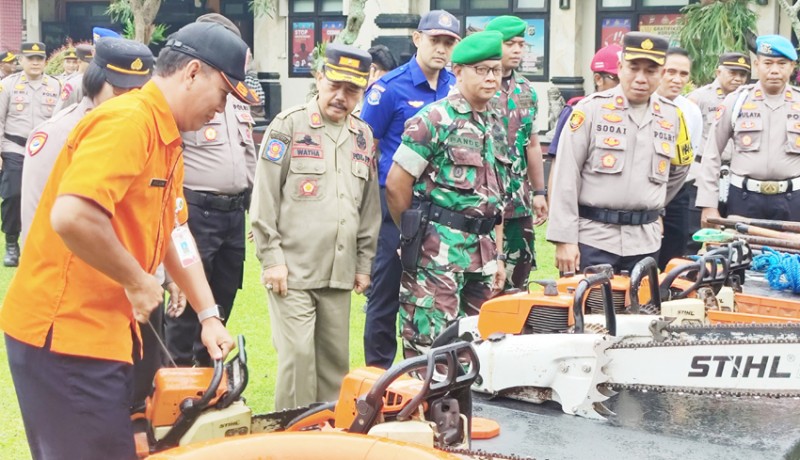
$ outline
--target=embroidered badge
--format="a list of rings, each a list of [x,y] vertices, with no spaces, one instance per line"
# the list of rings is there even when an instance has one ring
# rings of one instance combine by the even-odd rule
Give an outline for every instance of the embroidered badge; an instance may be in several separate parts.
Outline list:
[[[615,103],[618,108],[620,108],[624,107],[624,103],[625,101],[623,97],[621,96],[617,96],[615,100]]]
[[[575,110],[570,117],[569,122],[569,126],[571,131],[575,131],[581,127],[585,120],[585,114],[579,110]]]
[[[751,121],[745,121],[741,123],[741,128],[745,130],[750,130],[754,128],[755,128],[755,122]]]
[[[324,155],[321,144],[321,138],[322,137],[303,133],[299,133],[295,135],[292,147],[291,158],[304,158],[323,159]]]
[[[604,116],[603,114],[603,119],[612,123],[617,123],[622,121],[622,117],[618,115],[614,114],[605,114]]]
[[[310,117],[312,127],[318,127],[322,126],[321,115],[316,112],[311,114],[311,119]]]
[[[424,102],[422,101],[408,101],[408,103],[411,107],[418,108],[422,107],[424,104]]]
[[[359,149],[364,150],[366,149],[367,145],[365,137],[363,131],[359,130],[359,131],[356,137],[356,144]]]
[[[716,111],[715,114],[715,119],[717,120],[721,119],[722,116],[725,110],[725,106],[721,104],[721,105],[718,106]]]
[[[381,93],[378,89],[374,88],[368,93],[366,100],[369,105],[377,105],[380,101],[381,97]]]
[[[742,144],[745,146],[749,146],[752,144],[752,140],[751,136],[747,135],[746,135],[742,137]]]
[[[19,111],[23,111],[24,107],[24,105],[20,103],[16,105],[16,110]]]
[[[603,140],[604,144],[610,147],[615,147],[620,145],[620,141],[616,138],[610,137],[608,137]]]
[[[741,106],[742,110],[754,110],[758,108],[759,107],[755,104],[751,102],[747,102],[749,103],[746,103]]]
[[[667,168],[667,161],[662,159],[662,160],[659,161],[658,166],[658,170],[659,174],[663,174],[666,172]]]
[[[662,148],[662,152],[666,154],[670,154],[671,152],[671,147],[669,143],[667,142],[662,142],[661,146]]]
[[[662,128],[666,130],[670,130],[672,129],[674,125],[670,122],[666,120],[659,120],[658,123]]]
[[[304,179],[300,184],[300,196],[316,196],[318,189],[318,179]]]
[[[38,132],[33,135],[28,143],[27,149],[29,156],[34,157],[43,147],[48,137],[46,133]]]
[[[607,104],[603,104],[601,107],[605,109],[612,110],[616,110],[619,108],[613,103],[609,103]]]
[[[217,132],[214,128],[210,127],[207,127],[204,132],[204,136],[207,141],[214,141],[217,137]]]
[[[609,153],[609,154],[604,155],[601,160],[602,166],[605,168],[612,168],[616,163],[617,159],[615,155]]]
[[[287,148],[287,144],[291,141],[291,137],[285,134],[274,131],[270,133],[269,140],[262,147],[262,157],[271,161],[276,162],[282,159]]]
[[[661,108],[659,103],[655,102],[653,105],[654,112],[657,114],[661,114]]]
[[[800,147],[800,137],[797,137],[795,142],[795,146],[798,147]]]
[[[787,90],[785,94],[785,98],[787,101],[791,101],[793,98],[793,94],[791,90]]]
[[[26,86],[21,84],[17,84],[16,86],[15,84],[15,90],[25,90]]]
[[[763,98],[763,94],[762,90],[759,89],[754,92],[754,97],[757,98]]]

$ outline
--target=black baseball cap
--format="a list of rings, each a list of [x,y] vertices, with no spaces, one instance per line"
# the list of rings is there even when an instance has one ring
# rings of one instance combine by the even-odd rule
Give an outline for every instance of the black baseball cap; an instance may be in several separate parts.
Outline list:
[[[89,63],[91,62],[94,56],[94,46],[89,44],[80,44],[76,46],[76,55],[78,59],[84,62]]]
[[[143,87],[151,77],[155,59],[147,45],[129,39],[105,37],[97,42],[94,57],[91,66],[99,67],[103,72],[108,83],[115,87],[127,89]]]
[[[245,80],[248,56],[248,48],[244,41],[220,24],[209,22],[196,22],[187,25],[168,37],[166,47],[193,57],[220,71],[223,78],[230,87],[234,96],[241,101],[247,104],[254,105],[260,102],[257,94],[245,84]]]
[[[460,22],[454,15],[444,10],[432,10],[421,17],[417,30],[432,35],[445,35],[450,36],[456,39],[460,39]]]

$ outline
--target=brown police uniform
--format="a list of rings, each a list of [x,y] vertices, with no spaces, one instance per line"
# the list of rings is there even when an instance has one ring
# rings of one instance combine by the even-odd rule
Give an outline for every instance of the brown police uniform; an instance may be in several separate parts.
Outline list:
[[[190,208],[188,225],[195,238],[214,297],[223,312],[224,323],[230,317],[237,292],[242,285],[245,251],[245,211],[255,172],[256,154],[252,134],[253,121],[249,107],[230,95],[225,109],[196,132],[183,132],[185,174],[183,190]],[[206,348],[200,340],[200,326],[193,308],[186,308],[179,318],[166,317],[167,347],[178,365],[211,365]]]
[[[94,103],[89,98],[85,98],[78,104],[57,114],[37,127],[28,139],[25,156],[25,167],[22,174],[21,197],[21,214],[22,230],[20,244],[23,247],[26,236],[43,191],[59,153],[64,146],[70,132],[83,117],[87,113],[94,108]]]
[[[726,97],[715,116],[717,120],[704,150],[701,176],[698,180],[697,206],[716,208],[719,194],[718,176],[722,160],[720,153],[732,138],[734,147],[731,159],[731,190],[729,195],[728,212],[748,217],[787,220],[800,220],[800,207],[793,203],[791,197],[800,187],[800,90],[789,85],[777,96],[770,97],[764,91],[760,83],[745,85]],[[737,106],[736,117],[733,123],[734,106]],[[737,103],[742,94],[743,99]]]

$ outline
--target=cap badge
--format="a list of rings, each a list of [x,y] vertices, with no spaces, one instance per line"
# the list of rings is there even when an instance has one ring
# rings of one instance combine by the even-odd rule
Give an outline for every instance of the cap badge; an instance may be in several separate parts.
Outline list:
[[[641,48],[645,50],[650,50],[652,49],[654,45],[652,41],[648,38],[641,43]]]
[[[35,43],[33,44],[31,49],[34,51],[39,51],[40,49],[38,45],[38,44]]]
[[[355,68],[359,68],[360,64],[360,60],[344,56],[342,56],[339,60],[339,65],[352,67]]]
[[[240,95],[245,96],[247,95],[247,87],[240,81],[239,81],[236,86],[236,90]]]
[[[615,156],[613,154],[609,153],[602,157],[601,161],[604,168],[611,168],[615,165],[617,160]]]
[[[772,53],[772,45],[769,43],[762,43],[759,50],[759,53],[768,55]]]
[[[738,60],[738,63],[741,64],[745,64],[746,62],[745,58],[744,57],[740,57]]]
[[[130,68],[133,70],[137,71],[142,69],[143,67],[143,63],[141,59],[137,58],[131,63]]]
[[[439,17],[438,21],[439,25],[443,26],[444,27],[449,27],[452,25],[452,21],[450,17],[444,14]]]

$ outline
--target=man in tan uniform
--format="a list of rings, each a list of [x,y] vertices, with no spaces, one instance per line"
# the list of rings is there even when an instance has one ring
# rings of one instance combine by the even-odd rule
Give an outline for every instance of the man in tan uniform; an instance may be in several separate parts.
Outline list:
[[[727,206],[727,213],[754,218],[800,221],[800,200],[793,196],[800,188],[800,90],[788,84],[798,55],[789,39],[776,35],[758,36],[756,67],[760,79],[755,85],[745,85],[727,96],[716,112],[716,121],[703,152],[701,176],[698,180],[697,206],[703,208],[702,217],[703,223],[710,217],[718,217],[719,185],[718,179],[722,162],[721,153],[731,138],[734,144],[730,167],[730,187]]]
[[[62,56],[63,60],[62,63],[63,69],[63,73],[57,76],[62,82],[78,72],[79,62],[76,50],[74,47],[70,46],[63,52]]]
[[[257,159],[252,134],[253,121],[250,108],[230,94],[225,109],[197,131],[183,133],[185,174],[184,181],[184,194],[189,205],[189,227],[195,237],[207,278],[217,302],[223,311],[223,324],[230,318],[237,292],[242,286],[245,252],[245,211],[252,187]],[[166,319],[166,341],[169,352],[178,365],[191,365],[212,366],[208,354],[200,339],[200,326],[193,308],[186,308],[179,317],[168,315]],[[198,18],[196,22],[216,22],[241,38],[239,29],[228,19],[217,13],[209,13]]]
[[[733,92],[748,81],[751,71],[751,60],[749,56],[741,53],[733,52],[720,55],[719,65],[716,71],[716,79],[711,83],[695,90],[688,94],[687,98],[696,103],[701,110],[704,119],[703,138],[699,149],[695,150],[695,159],[686,182],[692,185],[690,189],[691,196],[690,219],[689,227],[692,232],[700,228],[700,216],[701,210],[695,206],[697,191],[696,180],[700,173],[702,158],[702,149],[705,145],[711,130],[711,126],[714,121],[717,108],[723,101],[727,95]],[[722,162],[721,175],[724,180],[725,191],[720,195],[720,213],[727,215],[724,209],[727,198],[727,182],[732,149],[732,144],[730,140],[722,153]]]
[[[361,294],[369,286],[371,267],[376,248],[381,215],[372,134],[368,124],[351,114],[366,88],[371,59],[369,54],[351,46],[327,44],[324,69],[317,76],[318,96],[305,105],[295,107],[280,113],[267,129],[257,166],[251,214],[251,222],[264,283],[267,289],[274,344],[278,354],[278,370],[275,408],[284,409],[337,398],[341,381],[349,367],[348,339],[351,290]]]
[[[679,152],[679,136],[682,126],[682,117],[675,103],[655,94],[663,73],[668,41],[658,36],[636,32],[625,34],[619,72],[620,85],[614,89],[594,94],[579,102],[562,134],[556,159],[547,239],[556,244],[556,265],[562,273],[573,272],[591,265],[609,263],[616,271],[629,270],[641,259],[656,254],[661,244],[661,225],[659,221],[665,206],[680,189],[691,161],[691,148],[687,158]]]
[[[57,113],[66,107],[78,102],[83,99],[82,82],[83,76],[93,59],[94,51],[94,46],[87,44],[81,44],[76,47],[76,54],[78,61],[78,70],[66,79],[62,81],[62,88],[59,99],[53,113]],[[111,37],[115,39],[121,37]]]
[[[0,177],[0,196],[3,200],[0,206],[0,217],[2,217],[2,228],[6,241],[6,251],[3,264],[9,267],[18,266],[19,248],[18,241],[21,230],[20,190],[26,141],[33,129],[51,117],[60,91],[60,84],[57,79],[44,74],[46,50],[44,44],[39,42],[22,43],[21,60],[23,71],[5,78],[0,84],[0,133],[2,137],[1,150],[3,173]]]

